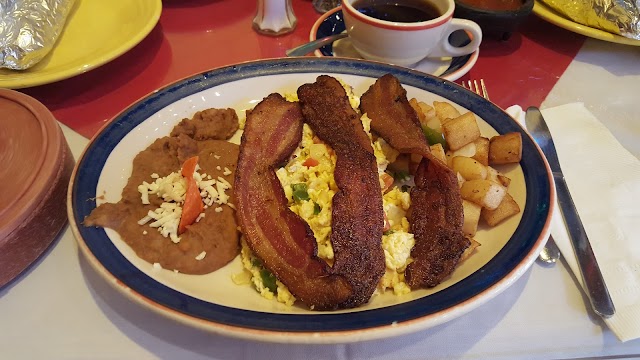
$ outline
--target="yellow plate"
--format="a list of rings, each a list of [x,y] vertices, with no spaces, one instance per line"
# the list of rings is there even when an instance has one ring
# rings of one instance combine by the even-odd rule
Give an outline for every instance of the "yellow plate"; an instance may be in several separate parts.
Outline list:
[[[553,24],[573,32],[593,38],[611,42],[629,45],[640,46],[640,40],[637,40],[610,33],[605,31],[580,24],[564,17],[545,4],[535,0],[533,11],[539,17]]]
[[[116,58],[129,50],[145,38],[158,22],[162,9],[162,0],[77,0],[74,8],[68,18],[64,29],[56,45],[49,54],[34,66],[26,70],[20,71],[0,69],[0,87],[7,88],[21,88],[46,84],[69,78],[88,71],[104,64]]]

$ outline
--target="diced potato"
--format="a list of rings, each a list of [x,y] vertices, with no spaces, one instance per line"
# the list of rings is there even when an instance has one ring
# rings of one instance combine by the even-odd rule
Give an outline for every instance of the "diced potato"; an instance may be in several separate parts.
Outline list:
[[[422,110],[425,115],[426,122],[423,124],[437,131],[442,132],[441,120],[436,116],[436,112],[434,108],[427,104],[423,102],[419,102],[418,104]]]
[[[412,107],[416,113],[421,112],[421,110],[418,105],[418,100],[416,98],[413,98],[409,99],[409,102]]]
[[[475,142],[472,142],[454,151],[450,151],[453,156],[457,156],[474,157],[476,153],[476,146]]]
[[[494,226],[498,224],[508,218],[520,212],[520,207],[508,192],[504,197],[502,201],[497,208],[492,210],[485,208],[481,209],[481,215],[484,221],[490,226]]]
[[[492,137],[489,146],[489,164],[498,164],[517,163],[521,160],[522,154],[522,140],[520,132],[513,132],[502,135]]]
[[[430,118],[436,117],[436,113],[434,108],[426,103],[421,101],[422,102],[418,102],[418,104],[422,111],[425,115],[427,119],[432,119]]]
[[[480,246],[481,244],[475,240],[469,237],[467,237],[471,244],[470,245],[462,254],[460,258],[460,262],[464,261],[470,257],[472,255],[476,248]]]
[[[487,175],[486,179],[491,180],[495,182],[500,182],[497,177],[499,173],[499,171],[494,168],[490,166],[487,166]]]
[[[411,106],[414,110],[418,116],[418,117],[420,120],[421,124],[423,124],[423,119],[425,115],[422,111],[422,110],[418,104],[418,100],[415,98],[411,98],[409,101],[409,102]]]
[[[443,124],[451,119],[457,118],[461,115],[459,111],[448,102],[443,102],[433,101],[433,107],[435,111],[436,116]]]
[[[466,200],[462,201],[464,216],[464,221],[463,225],[462,230],[465,235],[470,237],[474,236],[477,230],[482,208],[481,206]]]
[[[460,173],[456,173],[457,180],[459,188],[460,186],[461,188],[462,184],[466,181],[464,178]]]
[[[451,163],[451,168],[456,172],[460,173],[465,180],[486,179],[487,175],[487,167],[476,160],[472,158],[468,157],[458,156],[454,156]]]
[[[489,148],[490,140],[484,137],[480,137],[472,143],[475,147],[475,153],[472,157],[487,167],[489,164]]]
[[[456,150],[451,152],[453,156],[464,156],[476,159],[485,166],[489,165],[488,155],[489,151],[489,139],[484,137],[478,137],[475,141],[471,142]]]
[[[430,128],[441,133],[442,133],[442,122],[439,118],[434,115],[434,116],[428,119],[425,125]],[[434,113],[435,115],[435,110]]]
[[[451,150],[454,151],[478,139],[481,135],[475,117],[472,112],[468,112],[443,124],[443,132],[448,145]]]
[[[427,104],[423,102],[418,102],[415,98],[411,98],[409,102],[412,107],[416,112],[422,126],[428,126],[441,132],[440,120],[436,117],[436,113],[434,108]]]
[[[446,151],[447,165],[450,169],[452,165],[452,160],[454,156],[453,156],[451,152],[448,151],[447,153]]]
[[[448,163],[446,155],[443,147],[441,143],[437,143],[435,144],[430,146],[431,152],[434,156],[436,158],[443,162],[446,166]]]
[[[504,187],[508,188],[510,184],[511,180],[511,179],[504,175],[499,173],[497,176],[498,182],[502,184]]]
[[[511,179],[501,173],[494,168],[490,166],[487,166],[487,179],[492,181],[497,182],[508,188],[510,184],[511,180]]]
[[[496,209],[500,205],[507,192],[507,188],[498,183],[490,180],[479,179],[477,180],[468,180],[463,183],[460,190],[462,199],[473,202],[485,208],[492,210]]]

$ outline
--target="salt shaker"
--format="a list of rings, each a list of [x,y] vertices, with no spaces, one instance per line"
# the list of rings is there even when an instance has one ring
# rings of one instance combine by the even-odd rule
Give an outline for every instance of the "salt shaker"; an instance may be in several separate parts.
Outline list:
[[[273,36],[285,34],[293,31],[297,23],[297,19],[294,14],[291,3],[291,0],[257,0],[257,9],[256,14],[253,20],[253,28],[260,33]]]

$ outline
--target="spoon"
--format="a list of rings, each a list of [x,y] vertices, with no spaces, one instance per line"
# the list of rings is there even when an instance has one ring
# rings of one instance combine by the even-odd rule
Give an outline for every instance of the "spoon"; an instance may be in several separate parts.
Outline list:
[[[560,257],[560,251],[557,246],[551,234],[545,246],[539,255],[538,260],[543,264],[551,266],[555,264]]]
[[[340,39],[347,37],[347,33],[338,33],[340,34],[335,34],[312,41],[288,50],[285,53],[288,57],[303,56],[315,50]]]

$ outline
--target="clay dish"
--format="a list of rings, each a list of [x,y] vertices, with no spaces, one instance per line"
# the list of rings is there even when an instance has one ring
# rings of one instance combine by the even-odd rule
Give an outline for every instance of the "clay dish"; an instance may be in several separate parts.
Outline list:
[[[46,250],[66,223],[66,192],[74,162],[73,157],[61,130],[52,114],[43,104],[28,96],[16,91],[0,89],[0,115],[2,113],[0,137],[0,181],[2,185],[0,193],[0,287],[5,285],[21,273]]]
[[[505,41],[511,37],[512,33],[516,32],[521,23],[531,14],[535,0],[522,0],[522,5],[515,9],[511,10],[497,10],[490,7],[482,7],[487,5],[493,1],[479,1],[477,5],[469,5],[474,1],[455,0],[455,9],[454,16],[475,21],[479,25],[485,36],[496,37]]]

